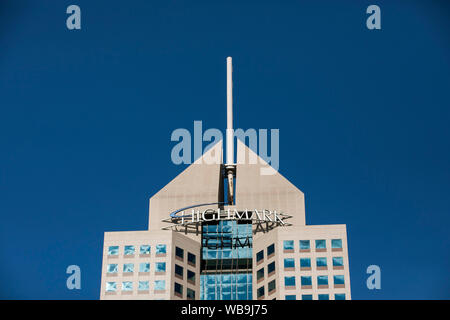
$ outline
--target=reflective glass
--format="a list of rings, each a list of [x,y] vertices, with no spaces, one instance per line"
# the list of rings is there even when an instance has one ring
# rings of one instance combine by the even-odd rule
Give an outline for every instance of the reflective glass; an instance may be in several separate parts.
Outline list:
[[[327,261],[326,257],[320,257],[316,258],[316,266],[319,267],[326,267],[327,265]]]
[[[345,300],[345,294],[335,294],[335,300]]]
[[[326,240],[315,240],[315,245],[316,249],[326,249]]]
[[[332,248],[336,248],[341,249],[342,247],[342,240],[340,239],[333,239],[331,240]]]
[[[115,282],[107,282],[106,285],[106,291],[109,292],[115,292],[117,289],[117,283]]]
[[[318,296],[318,300],[329,300],[329,295],[327,294],[319,294]]]
[[[124,247],[124,255],[134,255],[135,251],[135,247],[132,245],[128,245]]]
[[[310,240],[300,240],[299,242],[300,248],[301,250],[305,250],[310,249]]]
[[[310,258],[301,258],[300,261],[300,266],[303,267],[308,268],[306,267],[311,267],[311,262]]]
[[[292,240],[284,240],[283,243],[283,249],[286,250],[293,250],[294,248],[294,241]]]
[[[165,280],[155,280],[154,283],[154,290],[165,290]]]
[[[132,291],[133,289],[133,283],[130,281],[125,281],[127,282],[122,282],[122,291]]]
[[[318,276],[317,279],[317,284],[320,285],[328,285],[328,276]]]
[[[157,244],[156,247],[156,254],[166,254],[166,245],[164,244]]]
[[[296,300],[296,295],[286,295],[285,298],[285,300]]]
[[[149,281],[139,281],[138,284],[138,290],[141,291],[149,290]]]
[[[295,266],[295,262],[294,258],[285,258],[284,261],[284,268],[294,268]]]
[[[333,266],[343,266],[343,257],[333,257]]]
[[[108,249],[108,255],[118,255],[119,251],[119,246],[109,246]]]
[[[166,263],[164,262],[156,262],[155,264],[156,266],[155,271],[158,272],[165,272],[166,270]]]
[[[284,278],[285,286],[295,286],[295,277],[293,276],[289,277],[286,277]]]
[[[127,263],[123,265],[123,272],[134,272],[134,264],[132,263]]]
[[[139,266],[139,272],[149,272],[150,270],[150,263],[140,263]]]
[[[301,276],[301,285],[303,286],[307,286],[312,285],[312,281],[311,276]]]
[[[107,273],[117,273],[118,271],[118,264],[108,264],[107,267]]]
[[[333,278],[335,286],[336,284],[339,285],[345,284],[345,280],[344,275],[334,275]]]
[[[150,254],[150,245],[141,245],[140,248],[140,254]]]
[[[302,295],[302,300],[313,300],[313,296],[310,294],[304,294],[306,295]]]

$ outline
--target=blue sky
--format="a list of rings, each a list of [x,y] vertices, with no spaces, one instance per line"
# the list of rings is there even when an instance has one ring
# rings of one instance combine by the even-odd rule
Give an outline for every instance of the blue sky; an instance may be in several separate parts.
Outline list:
[[[147,229],[148,199],[186,167],[172,164],[170,134],[177,128],[193,129],[193,120],[203,120],[203,127],[226,129],[226,56],[234,57],[235,126],[241,128],[280,128],[280,172],[305,193],[307,224],[347,223],[353,299],[450,299],[450,244],[448,232],[450,221],[450,66],[450,5],[443,1],[175,1],[171,0],[139,1],[31,1],[18,0],[0,2],[0,299],[99,299],[103,232]],[[69,32],[66,27],[66,7],[72,3],[82,7],[82,30]],[[370,31],[365,27],[365,10],[370,3],[381,6],[382,30]],[[82,290],[67,290],[65,268],[72,263],[81,266]],[[373,263],[381,267],[381,290],[366,289],[366,268]]]

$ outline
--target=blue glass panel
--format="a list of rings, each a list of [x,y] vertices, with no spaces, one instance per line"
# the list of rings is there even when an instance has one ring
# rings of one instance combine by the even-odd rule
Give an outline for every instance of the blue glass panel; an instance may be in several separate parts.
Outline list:
[[[327,294],[319,294],[318,296],[318,300],[329,300],[329,295]]]
[[[302,250],[306,250],[310,249],[310,240],[300,240],[299,245],[300,245],[300,249]]]
[[[140,248],[140,254],[150,254],[150,245],[141,245]]]
[[[303,267],[308,268],[306,267],[311,267],[311,262],[310,258],[301,258],[300,261],[300,266]]]
[[[304,286],[312,285],[312,281],[311,276],[301,276],[301,285]]]
[[[135,247],[132,245],[128,245],[124,247],[124,255],[134,255],[135,251]]]
[[[316,266],[319,267],[326,267],[327,265],[327,261],[326,257],[318,257],[320,258],[316,258]]]
[[[118,255],[119,251],[119,246],[109,246],[108,249],[108,255]]]
[[[328,285],[328,276],[318,276],[317,279],[317,284],[320,285]]]
[[[139,281],[138,284],[138,290],[140,291],[149,290],[149,281]]]
[[[284,240],[283,243],[283,249],[286,250],[293,250],[294,248],[294,241],[292,240]]]
[[[285,258],[284,261],[284,268],[294,268],[295,266],[295,262],[294,258]]]
[[[315,245],[316,249],[326,249],[326,240],[315,240]]]
[[[342,247],[342,240],[340,239],[333,239],[331,240],[332,248],[334,248],[341,249]]]
[[[345,300],[345,294],[335,294],[335,300]]]
[[[333,278],[334,280],[334,284],[337,285],[345,284],[345,282],[344,275],[334,275]]]
[[[302,295],[302,300],[313,300],[313,296],[310,294],[304,294],[306,295]]]
[[[296,295],[286,295],[285,298],[285,300],[296,300]]]
[[[293,276],[291,277],[287,277],[283,278],[285,279],[285,286],[295,286],[295,277]]]
[[[333,257],[333,266],[343,266],[343,257]]]

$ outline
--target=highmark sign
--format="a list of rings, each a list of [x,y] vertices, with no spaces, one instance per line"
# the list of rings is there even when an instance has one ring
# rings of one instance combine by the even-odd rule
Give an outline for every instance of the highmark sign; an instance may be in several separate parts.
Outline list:
[[[218,206],[224,203],[209,203],[190,206],[175,211],[170,214],[170,218],[162,220],[164,222],[171,223],[171,225],[163,228],[163,230],[170,230],[188,233],[194,233],[199,234],[201,231],[201,225],[205,223],[213,223],[222,220],[232,220],[252,223],[254,226],[253,233],[260,232],[267,232],[272,229],[279,226],[287,226],[292,225],[284,221],[287,219],[292,217],[291,216],[274,210],[260,209],[248,210],[249,209],[239,210],[232,208],[221,209],[220,207],[214,208],[208,208],[201,210],[194,208],[216,205]],[[185,213],[190,209],[190,213]]]

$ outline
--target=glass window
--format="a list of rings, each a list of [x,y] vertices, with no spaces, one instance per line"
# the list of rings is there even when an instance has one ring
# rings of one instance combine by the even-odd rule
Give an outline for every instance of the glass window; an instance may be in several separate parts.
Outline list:
[[[179,266],[180,265],[175,264],[175,274],[180,276],[183,277],[183,267]]]
[[[326,257],[320,257],[316,258],[316,266],[319,267],[326,267],[327,265],[327,261]]]
[[[118,264],[108,264],[107,267],[107,273],[117,273],[118,271]]]
[[[135,251],[135,247],[132,245],[128,245],[124,247],[124,255],[134,255]]]
[[[275,280],[273,280],[269,282],[268,285],[268,292],[272,292],[270,291],[275,290],[276,286]]]
[[[260,278],[264,278],[264,268],[262,268],[258,270],[257,273],[257,280],[262,279]]]
[[[294,258],[285,258],[284,261],[284,268],[295,268],[295,262]]]
[[[182,259],[184,259],[184,250],[182,248],[176,247],[175,254],[178,257]]]
[[[309,250],[310,248],[310,240],[300,240],[299,245],[300,245],[300,249],[303,250]]]
[[[187,270],[187,280],[190,281],[194,282],[195,284],[195,272],[191,271],[192,270]]]
[[[133,289],[133,283],[130,281],[125,281],[127,282],[122,282],[122,291],[132,291]]]
[[[132,263],[127,263],[123,265],[123,271],[124,273],[131,272],[131,273],[134,272],[134,264]]]
[[[322,285],[328,285],[328,276],[321,275],[323,276],[318,276],[317,279],[317,283],[319,286]]]
[[[310,268],[311,266],[311,259],[309,258],[301,258],[300,261],[300,266],[306,268]]]
[[[294,248],[294,241],[292,240],[284,240],[283,243],[283,249],[286,250],[293,250]]]
[[[269,274],[275,271],[275,262],[271,262],[273,263],[268,264],[267,269],[268,267],[268,274]]]
[[[267,256],[269,256],[274,253],[275,249],[275,248],[274,244],[271,244],[271,245],[267,247]]]
[[[312,285],[312,281],[311,276],[301,276],[301,285],[304,286],[308,286]]]
[[[154,283],[154,290],[165,290],[165,280],[155,280]]]
[[[329,295],[327,294],[319,294],[318,296],[318,300],[329,300]]]
[[[150,245],[141,245],[140,248],[140,254],[150,254]]]
[[[332,258],[333,262],[333,266],[343,266],[343,257],[334,257]]]
[[[149,290],[149,281],[139,281],[138,284],[138,290],[141,291]]]
[[[332,239],[331,242],[332,248],[341,249],[342,249],[342,239]]]
[[[258,298],[264,296],[264,286],[263,286],[257,289],[257,296]]]
[[[149,263],[143,262],[145,263],[140,263],[139,266],[139,272],[149,272],[150,270],[150,263]]]
[[[183,293],[183,286],[180,284],[176,282],[175,281],[174,287],[175,293],[178,293],[182,295]]]
[[[326,240],[320,239],[322,240],[315,240],[315,243],[316,249],[326,249]]]
[[[156,267],[155,271],[158,272],[165,272],[166,270],[166,263],[164,262],[156,262]]]
[[[187,298],[193,300],[195,300],[195,291],[189,288],[187,288]]]
[[[345,294],[335,294],[335,300],[345,300]]]
[[[313,300],[313,296],[310,294],[306,294],[302,295],[302,300]]]
[[[256,256],[257,263],[258,262],[262,260],[263,260],[264,256],[264,254],[263,250],[262,250],[258,252]]]
[[[334,284],[337,285],[341,285],[345,284],[345,283],[344,279],[345,281],[344,275],[335,275],[333,276]]]
[[[106,282],[106,292],[115,292],[117,289],[117,283],[115,282]]]
[[[290,276],[292,277],[287,277],[283,278],[285,279],[285,286],[295,286],[295,276]]]
[[[112,256],[113,255],[118,255],[119,251],[119,246],[109,246],[108,249],[108,255]]]
[[[296,295],[286,295],[285,298],[285,300],[296,300]]]
[[[189,252],[188,253],[188,258],[187,256],[188,262],[189,262],[193,264],[194,266],[196,263],[196,256],[193,254]]]
[[[157,244],[156,247],[156,254],[166,254],[166,245],[164,244]]]

